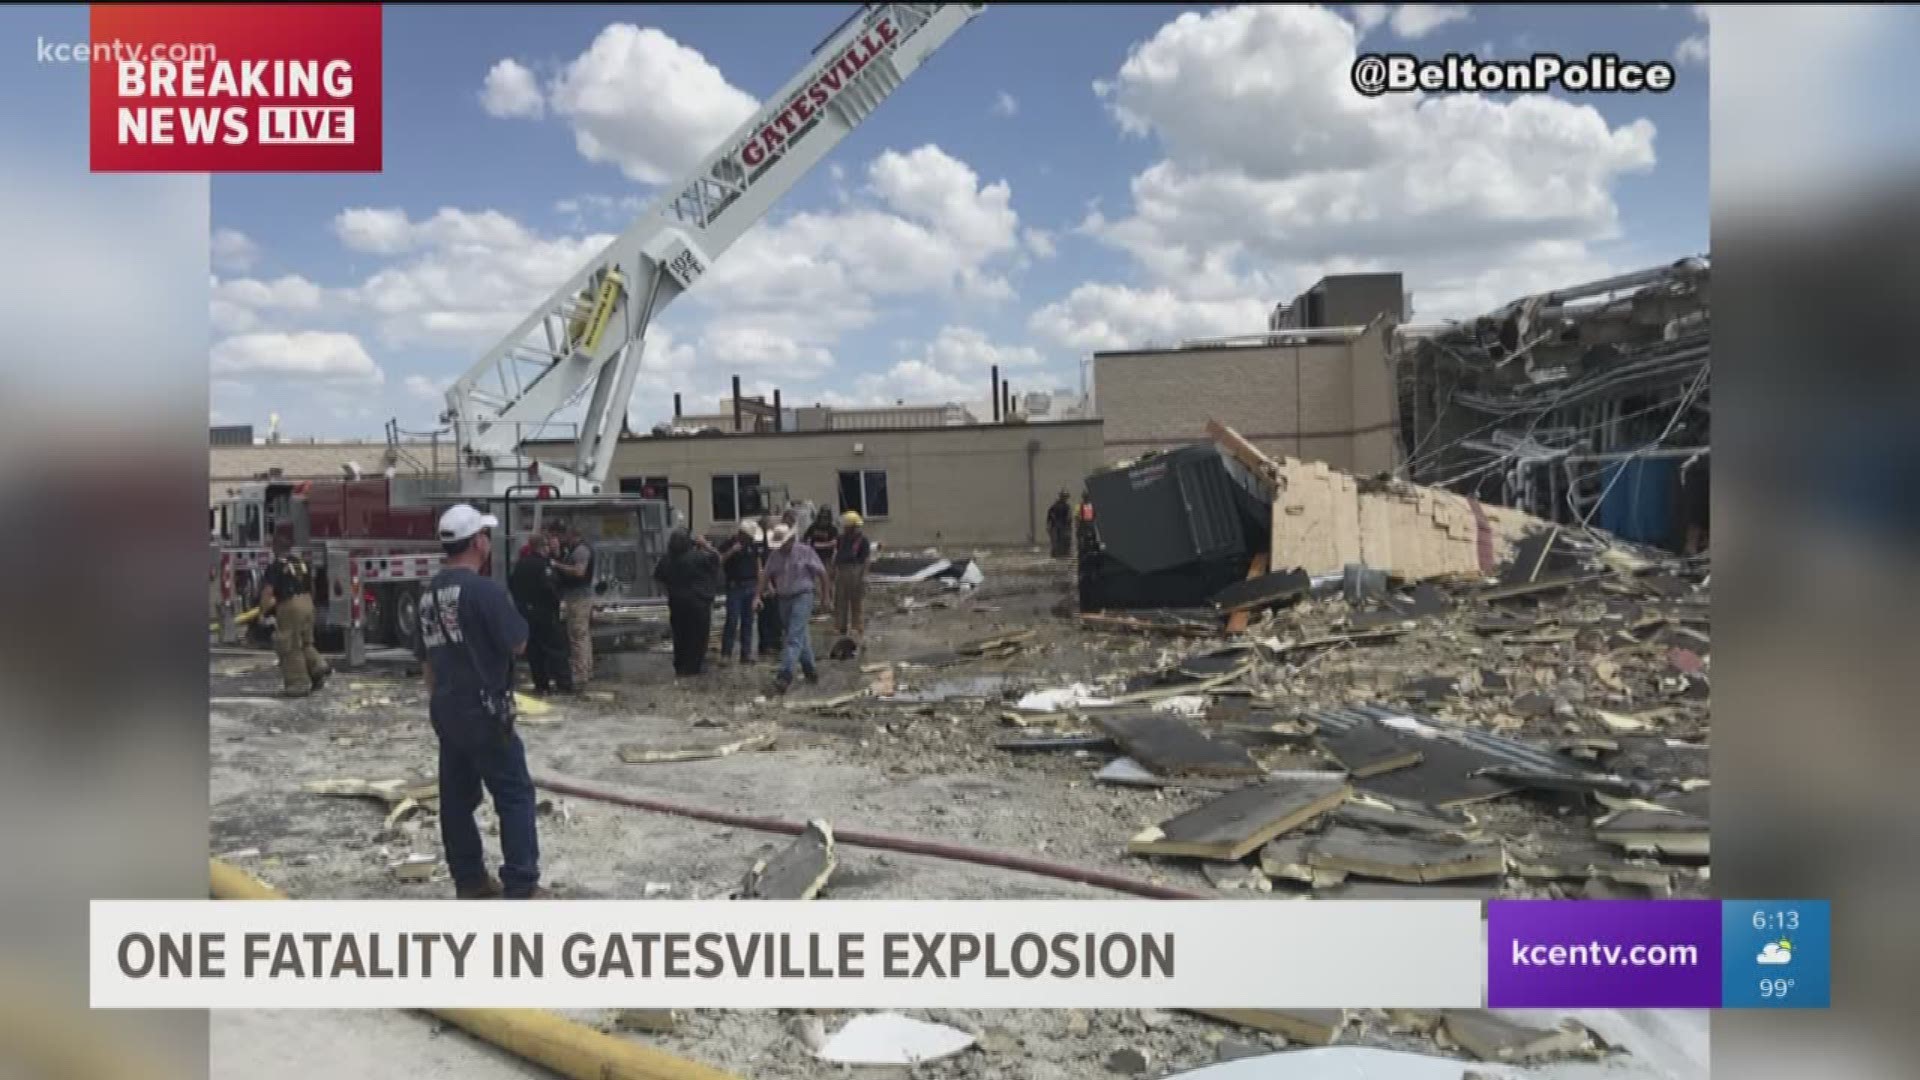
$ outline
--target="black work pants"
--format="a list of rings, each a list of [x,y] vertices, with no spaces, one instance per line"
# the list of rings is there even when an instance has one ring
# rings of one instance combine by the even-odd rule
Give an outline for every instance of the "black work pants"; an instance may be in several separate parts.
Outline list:
[[[556,686],[563,694],[574,691],[567,635],[558,610],[546,611],[523,609],[522,614],[530,627],[526,658],[535,692],[545,693]]]
[[[669,597],[669,619],[673,642],[674,670],[677,675],[696,675],[702,672],[710,639],[712,616],[712,601],[693,598],[673,598]]]

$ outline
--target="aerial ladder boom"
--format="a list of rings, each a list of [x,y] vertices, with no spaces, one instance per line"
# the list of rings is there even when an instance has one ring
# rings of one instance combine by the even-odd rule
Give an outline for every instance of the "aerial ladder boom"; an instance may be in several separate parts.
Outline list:
[[[639,220],[568,281],[448,389],[446,415],[460,451],[460,489],[474,495],[498,495],[531,482],[525,450],[555,416],[591,389],[569,470],[542,461],[537,482],[557,486],[563,494],[597,495],[605,482],[639,368],[646,329],[665,307],[696,282],[777,201],[985,5],[869,3],[817,49],[808,65],[704,159],[685,180],[670,186]]]

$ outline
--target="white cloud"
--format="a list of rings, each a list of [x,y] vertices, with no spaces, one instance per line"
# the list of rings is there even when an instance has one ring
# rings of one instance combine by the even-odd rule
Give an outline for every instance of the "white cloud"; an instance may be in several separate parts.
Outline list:
[[[1063,347],[1082,352],[1174,345],[1185,339],[1253,332],[1264,328],[1271,301],[1263,295],[1198,299],[1166,287],[1146,289],[1106,283],[1088,283],[1078,286],[1063,300],[1045,305],[1033,313],[1028,324],[1034,333]]]
[[[376,319],[383,340],[390,345],[424,344],[482,349],[514,326],[614,238],[609,232],[573,237],[546,237],[495,210],[468,211],[446,208],[418,222],[399,209],[350,209],[337,216],[332,226],[345,245],[356,250],[405,258],[376,271],[354,288],[341,291],[349,306]],[[581,200],[606,199],[605,206],[617,207],[617,200],[588,196]],[[573,200],[576,211],[586,204]]]
[[[709,364],[729,373],[747,370],[758,371],[775,380],[811,381],[827,372],[834,364],[832,354],[822,346],[802,343],[791,337],[757,326],[718,326],[709,329],[700,339],[697,352]]]
[[[1007,183],[984,184],[969,166],[930,144],[906,153],[884,151],[868,168],[865,198],[835,212],[806,211],[759,224],[742,237],[728,257],[717,262],[691,298],[732,326],[749,326],[818,345],[871,322],[884,299],[919,293],[989,301],[1011,297],[1011,286],[998,271],[998,261],[1018,253],[1019,225]]]
[[[213,285],[213,298],[218,301],[225,301],[255,309],[270,309],[305,312],[316,311],[321,305],[324,293],[318,285],[299,275],[286,275],[270,281],[247,278],[216,280]]]
[[[354,250],[379,255],[396,255],[426,247],[469,248],[500,248],[521,245],[530,239],[526,230],[506,214],[491,210],[472,212],[444,208],[426,220],[414,222],[402,209],[355,208],[343,211],[333,220],[333,230],[342,243]]]
[[[1010,118],[1016,115],[1019,107],[1017,99],[1009,92],[1002,90],[997,95],[991,111],[998,116]]]
[[[1407,39],[1418,39],[1446,24],[1467,20],[1471,15],[1466,5],[1432,4],[1356,4],[1348,6],[1352,20],[1360,35],[1364,35],[1384,24],[1390,24],[1390,28],[1396,36]]]
[[[1767,942],[1756,957],[1756,962],[1765,965],[1784,965],[1791,962],[1791,951],[1778,942]]]
[[[209,317],[215,330],[223,334],[239,334],[262,326],[263,318],[283,319],[289,315],[311,315],[321,310],[326,299],[326,290],[299,275],[285,275],[271,281],[247,278],[229,279],[212,278],[210,282]]]
[[[1004,376],[1017,372],[1036,386],[1050,383],[1052,377],[1040,370],[1046,358],[1032,346],[996,344],[976,328],[946,325],[913,356],[897,362],[884,372],[865,374],[855,380],[856,395],[840,404],[851,405],[964,403],[989,398],[991,368],[997,365]]]
[[[492,116],[502,118],[537,118],[544,113],[545,102],[534,73],[527,67],[512,59],[501,59],[489,70],[479,97],[485,111]]]
[[[1027,228],[1021,233],[1027,250],[1036,257],[1044,259],[1052,258],[1058,253],[1053,235],[1050,231],[1036,228]]]
[[[1033,314],[1030,327],[1049,340],[1078,349],[1118,348],[1263,329],[1267,312],[1325,273],[1378,269],[1403,270],[1423,315],[1468,314],[1460,305],[1503,302],[1516,282],[1564,283],[1604,263],[1591,248],[1618,235],[1617,179],[1654,166],[1653,124],[1643,119],[1611,126],[1596,109],[1555,98],[1396,95],[1370,99],[1353,94],[1343,83],[1357,52],[1355,26],[1324,7],[1250,6],[1181,16],[1135,47],[1102,96],[1124,133],[1156,139],[1165,156],[1133,178],[1131,211],[1115,219],[1092,211],[1078,230],[1128,253],[1146,280],[1136,285],[1089,283]],[[1249,117],[1269,118],[1259,140],[1245,138]],[[1431,29],[1416,20],[1395,32]]]
[[[346,210],[337,216],[333,224],[334,233],[349,249],[375,254],[398,254],[409,246],[409,225],[405,213],[396,209],[383,209],[360,208]]]
[[[403,381],[403,388],[411,396],[436,405],[444,401],[446,391],[452,380],[430,378],[423,375],[414,374],[406,377]]]
[[[1381,25],[1388,19],[1392,12],[1392,5],[1382,4],[1357,4],[1349,6],[1355,24],[1361,34],[1367,33]]]
[[[218,228],[211,236],[211,257],[214,267],[220,270],[243,273],[251,269],[259,254],[257,245],[242,232],[229,228]]]
[[[1396,7],[1391,21],[1393,30],[1398,36],[1409,39],[1418,39],[1449,23],[1467,20],[1471,15],[1466,5],[1428,4],[1401,4]]]
[[[1681,40],[1676,47],[1674,56],[1677,63],[1688,63],[1703,64],[1707,62],[1709,54],[1707,35],[1700,35],[1691,35]]]
[[[734,86],[700,53],[656,29],[618,23],[605,28],[585,51],[567,65],[549,86],[548,101],[553,111],[572,125],[578,151],[590,161],[615,163],[628,178],[644,183],[663,183],[681,174],[715,148],[726,135],[757,110],[758,101]]]
[[[384,374],[354,335],[336,332],[304,331],[292,333],[265,332],[242,334],[222,340],[212,348],[210,368],[213,376],[246,377],[274,376],[318,381],[377,385],[384,381]]]

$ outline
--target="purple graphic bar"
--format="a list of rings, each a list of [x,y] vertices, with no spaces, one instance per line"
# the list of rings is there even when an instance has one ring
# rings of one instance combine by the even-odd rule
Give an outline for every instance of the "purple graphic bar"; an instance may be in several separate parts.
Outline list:
[[[1488,1006],[1496,1008],[1568,1007],[1718,1008],[1722,989],[1721,904],[1714,900],[1585,901],[1494,900],[1488,902]]]

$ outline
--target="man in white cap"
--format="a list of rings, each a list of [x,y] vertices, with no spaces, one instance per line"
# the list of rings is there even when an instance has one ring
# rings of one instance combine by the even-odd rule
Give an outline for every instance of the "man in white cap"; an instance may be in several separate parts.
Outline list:
[[[443,848],[460,899],[540,897],[535,797],[523,746],[514,725],[513,659],[524,652],[530,630],[505,589],[488,575],[496,518],[461,503],[443,513],[437,530],[446,559],[419,601],[418,654],[430,692],[429,716],[439,744],[438,772],[439,816]],[[487,872],[482,839],[473,816],[485,790],[493,796],[503,855],[498,881]]]

